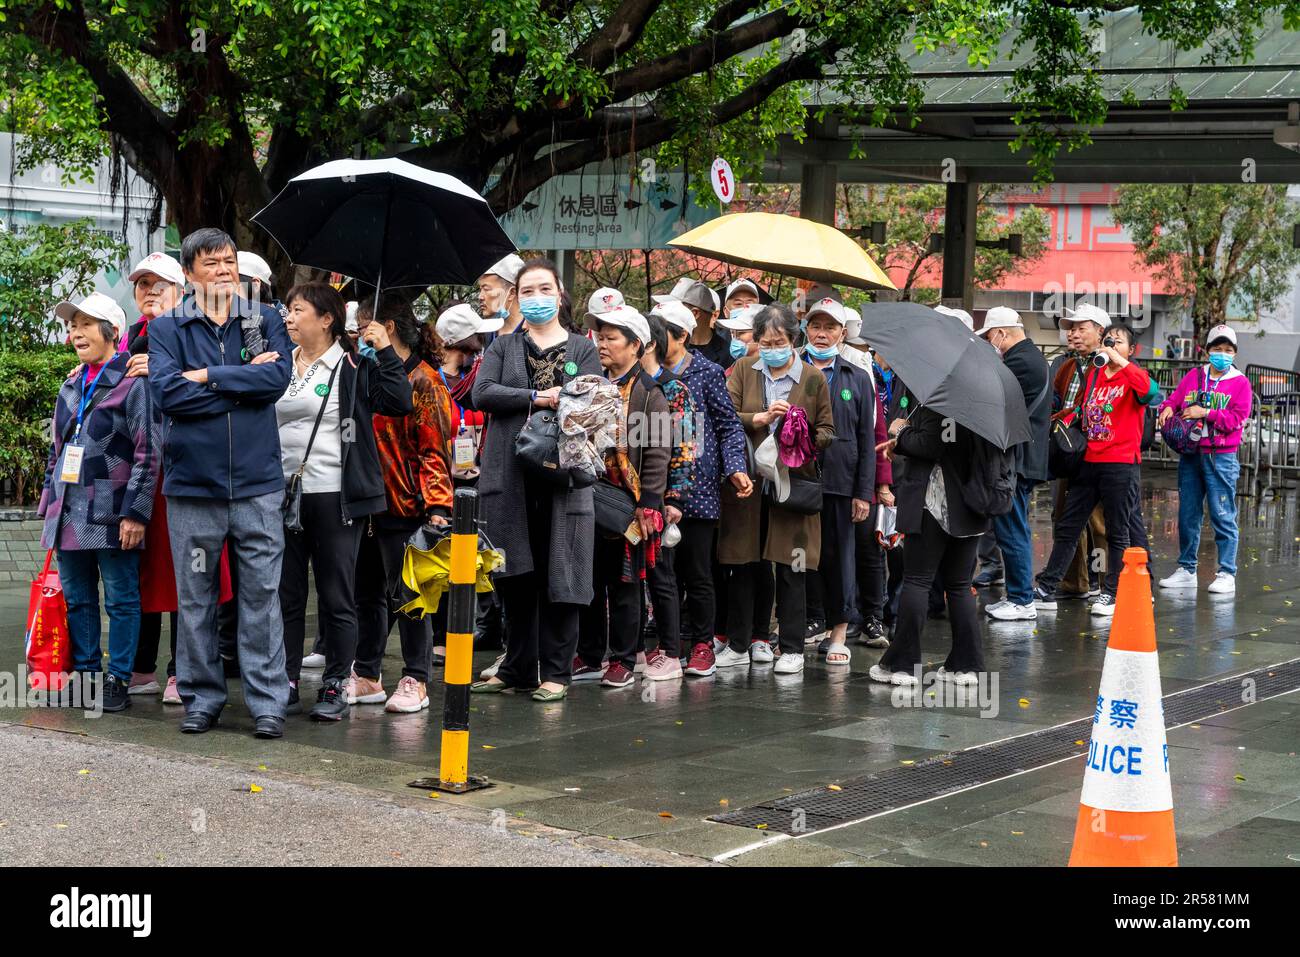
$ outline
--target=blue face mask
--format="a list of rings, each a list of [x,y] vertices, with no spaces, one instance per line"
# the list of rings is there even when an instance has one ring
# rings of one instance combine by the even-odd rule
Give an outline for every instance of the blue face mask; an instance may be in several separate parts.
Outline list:
[[[741,307],[730,310],[729,318],[734,321],[739,319],[741,315],[744,311],[745,307]]]
[[[730,354],[733,359],[739,359],[747,354],[748,350],[748,343],[747,343],[734,338],[730,340],[729,347]]]
[[[358,353],[365,358],[372,359],[377,359],[377,351],[374,347],[363,341],[358,344]]]
[[[823,349],[810,342],[806,347],[809,354],[812,358],[823,361],[835,358],[838,354],[838,347],[832,346]]]
[[[520,312],[525,321],[534,324],[544,324],[552,320],[557,312],[557,296],[534,296],[522,298],[520,302]]]
[[[1234,354],[1225,352],[1210,352],[1209,357],[1210,363],[1215,370],[1219,372],[1224,372],[1231,368],[1234,362]]]
[[[774,368],[778,368],[787,364],[791,360],[792,354],[792,348],[788,346],[777,349],[768,349],[760,348],[760,357],[767,366]]]

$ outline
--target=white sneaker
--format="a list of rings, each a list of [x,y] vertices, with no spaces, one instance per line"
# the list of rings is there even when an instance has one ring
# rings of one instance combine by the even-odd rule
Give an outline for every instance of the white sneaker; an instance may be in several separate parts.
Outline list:
[[[794,653],[784,653],[776,661],[774,668],[774,673],[779,674],[797,674],[804,670],[805,661],[803,655]]]
[[[504,652],[496,658],[493,663],[482,671],[480,675],[480,680],[487,680],[496,676],[500,666],[504,660],[505,654]]]
[[[748,653],[737,652],[728,645],[724,645],[722,650],[715,653],[715,667],[728,667],[742,665],[748,665],[750,662],[750,657]]]
[[[1174,573],[1158,582],[1160,588],[1195,588],[1198,584],[1196,574],[1179,565]]]
[[[751,643],[749,651],[751,661],[756,664],[762,664],[774,662],[774,655],[770,643],[764,640],[756,640]]]
[[[978,684],[978,676],[975,672],[969,671],[963,671],[959,672],[949,671],[942,666],[935,672],[941,679],[950,681],[959,686],[974,686]]]
[[[326,664],[326,657],[322,654],[313,653],[305,656],[302,661],[301,667],[309,669],[323,669]]]
[[[1005,621],[1036,620],[1038,616],[1036,607],[1032,602],[1025,605],[1019,605],[1007,600],[1005,600],[994,605],[986,607],[985,611],[988,616],[995,619]]]
[[[900,671],[896,672],[888,670],[877,664],[870,667],[868,674],[871,680],[887,684],[903,686],[916,686],[918,682],[914,674]]]
[[[1208,592],[1219,594],[1230,594],[1235,592],[1235,576],[1229,573],[1220,571],[1216,574],[1215,578],[1207,587]]]

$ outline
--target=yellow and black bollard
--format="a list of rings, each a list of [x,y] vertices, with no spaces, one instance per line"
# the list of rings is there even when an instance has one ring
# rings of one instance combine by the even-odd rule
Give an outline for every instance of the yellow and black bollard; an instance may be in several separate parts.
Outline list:
[[[470,686],[472,677],[473,636],[476,614],[476,589],[478,544],[477,523],[478,496],[474,489],[463,488],[455,490],[451,540],[450,586],[444,598],[448,604],[444,678],[445,690],[439,778],[421,778],[411,783],[411,787],[461,793],[492,786],[485,777],[468,775]]]

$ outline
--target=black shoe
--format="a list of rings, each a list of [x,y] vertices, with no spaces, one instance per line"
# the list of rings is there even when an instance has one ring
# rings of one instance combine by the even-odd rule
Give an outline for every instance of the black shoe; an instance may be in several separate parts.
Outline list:
[[[1039,610],[1047,610],[1052,611],[1057,610],[1059,597],[1061,597],[1056,590],[1049,591],[1036,583],[1033,588],[1034,607]]]
[[[857,623],[852,623],[847,626],[846,633],[846,642],[856,641],[861,638],[863,633],[861,625]]]
[[[809,620],[806,625],[805,636],[805,644],[813,642],[816,639],[820,639],[828,630],[826,622],[818,620]]]
[[[101,697],[103,712],[119,712],[125,710],[132,705],[127,690],[127,684],[115,675],[107,674],[101,682]]]
[[[296,684],[291,684],[289,690],[288,705],[287,703],[286,714],[302,714],[299,690]]]
[[[885,648],[889,647],[889,640],[884,624],[878,619],[873,617],[868,619],[863,630],[863,636],[862,643],[870,647]]]
[[[277,739],[283,737],[283,720],[275,716],[265,715],[255,718],[254,737],[261,739]]]
[[[999,566],[990,566],[983,570],[972,580],[972,584],[978,588],[985,588],[993,585],[1005,583],[1005,577],[1003,568]]]
[[[330,680],[324,685],[318,694],[318,700],[315,706],[311,709],[310,716],[313,720],[322,721],[338,721],[348,714],[349,708],[346,690],[342,682],[337,680]]]
[[[202,712],[190,712],[181,720],[180,729],[181,733],[190,734],[202,734],[217,726],[220,717]]]

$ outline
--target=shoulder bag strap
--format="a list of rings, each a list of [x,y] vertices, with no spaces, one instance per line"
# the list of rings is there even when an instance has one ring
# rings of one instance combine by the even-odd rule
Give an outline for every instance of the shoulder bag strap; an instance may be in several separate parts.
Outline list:
[[[323,417],[325,409],[330,397],[341,360],[332,370],[328,382],[328,390],[323,398],[317,413],[311,434],[301,462],[296,474],[301,477],[305,470],[308,458]]]

